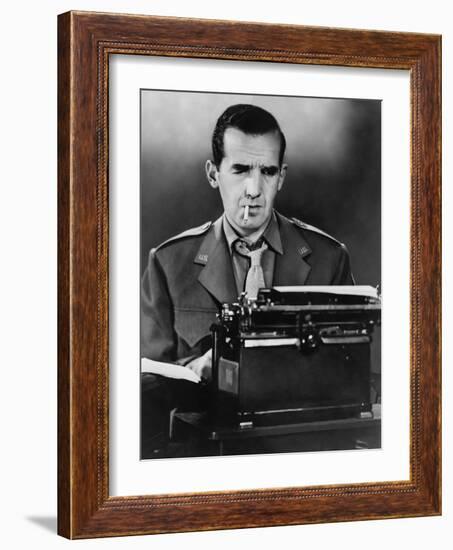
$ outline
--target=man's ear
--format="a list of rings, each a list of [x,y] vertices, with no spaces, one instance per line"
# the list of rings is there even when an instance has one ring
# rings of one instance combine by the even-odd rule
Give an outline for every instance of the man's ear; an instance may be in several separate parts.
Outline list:
[[[214,189],[219,187],[218,176],[218,170],[214,162],[210,160],[207,160],[205,166],[206,173],[208,181],[212,188],[214,188]]]
[[[282,187],[286,176],[287,170],[287,164],[282,164],[280,171],[278,185],[278,190],[279,192]]]

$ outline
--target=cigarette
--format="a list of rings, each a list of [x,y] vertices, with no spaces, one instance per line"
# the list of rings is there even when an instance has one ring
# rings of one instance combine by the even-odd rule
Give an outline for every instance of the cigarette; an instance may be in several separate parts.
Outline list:
[[[245,206],[244,215],[244,223],[246,223],[248,222],[249,212],[249,205],[247,205]]]

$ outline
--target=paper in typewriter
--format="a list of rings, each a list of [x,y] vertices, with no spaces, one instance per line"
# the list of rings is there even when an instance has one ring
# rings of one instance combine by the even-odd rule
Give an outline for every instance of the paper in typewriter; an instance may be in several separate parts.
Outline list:
[[[342,286],[340,285],[336,286],[316,285],[305,286],[275,286],[275,290],[282,292],[307,293],[321,293],[347,295],[361,297],[366,297],[375,299],[379,299],[378,289],[369,285],[346,285]]]

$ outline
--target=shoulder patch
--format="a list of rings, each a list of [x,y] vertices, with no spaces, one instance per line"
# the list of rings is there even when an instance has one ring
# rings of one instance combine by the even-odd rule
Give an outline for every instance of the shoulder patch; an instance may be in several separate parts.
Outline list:
[[[332,236],[320,229],[316,227],[301,221],[296,218],[291,218],[291,222],[303,229],[306,230],[314,232],[330,239],[336,243],[342,246],[343,246],[341,242],[336,239]]]
[[[203,235],[211,226],[213,222],[209,221],[197,227],[191,228],[166,240],[155,248],[154,251],[156,251],[169,244],[176,241],[189,237]]]

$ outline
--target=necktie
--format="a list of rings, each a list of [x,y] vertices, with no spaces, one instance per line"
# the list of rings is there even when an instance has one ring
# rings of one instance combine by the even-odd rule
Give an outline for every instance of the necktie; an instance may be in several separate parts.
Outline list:
[[[236,248],[240,254],[250,257],[251,264],[246,276],[245,290],[247,294],[247,298],[256,301],[259,289],[264,288],[265,286],[264,275],[261,263],[262,253],[268,248],[267,244],[263,241],[262,246],[251,251],[243,241],[237,241]]]

